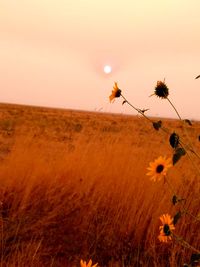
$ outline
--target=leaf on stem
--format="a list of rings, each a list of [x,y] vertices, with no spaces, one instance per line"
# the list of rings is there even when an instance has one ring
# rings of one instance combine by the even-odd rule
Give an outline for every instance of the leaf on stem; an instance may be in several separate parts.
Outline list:
[[[178,199],[176,195],[175,194],[172,198],[172,202],[174,206],[178,201]]]
[[[177,203],[185,200],[184,198],[179,198],[178,196],[174,195],[173,194],[172,201],[173,205],[176,205]]]
[[[188,119],[183,120],[189,125],[192,126],[192,122]]]
[[[178,211],[175,215],[173,219],[173,224],[175,225],[181,217],[182,216],[181,211]]]
[[[154,122],[152,123],[154,128],[154,129],[158,131],[161,127],[162,125],[162,121],[160,120],[156,122]]]
[[[122,102],[122,106],[123,105],[128,102],[125,100]]]
[[[179,143],[179,138],[178,134],[176,134],[175,132],[171,134],[169,140],[170,144],[172,147],[172,148],[176,149],[178,147]]]
[[[142,109],[140,110],[143,114],[150,109],[147,109],[149,108],[145,109]]]
[[[180,148],[176,148],[175,153],[174,153],[172,161],[173,161],[173,165],[175,165],[180,159],[180,158],[186,154],[186,152],[184,148],[178,147]]]

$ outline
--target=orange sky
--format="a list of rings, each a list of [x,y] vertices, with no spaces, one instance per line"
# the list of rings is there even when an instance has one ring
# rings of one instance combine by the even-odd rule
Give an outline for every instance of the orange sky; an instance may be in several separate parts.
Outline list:
[[[6,102],[91,110],[99,110],[107,112],[131,113],[136,114],[127,106],[122,106],[121,101],[117,99],[114,104],[110,104],[108,100],[114,81],[117,81],[125,96],[136,106],[140,108],[150,108],[148,115],[158,116],[175,117],[174,113],[165,100],[160,100],[155,97],[148,98],[153,92],[156,81],[165,79],[170,89],[170,98],[184,118],[199,119],[200,79],[195,81],[194,77],[200,74],[200,0],[122,0],[5,0],[0,0],[0,84],[1,102]],[[103,64],[110,64],[113,68],[112,74],[107,75],[103,73]]]

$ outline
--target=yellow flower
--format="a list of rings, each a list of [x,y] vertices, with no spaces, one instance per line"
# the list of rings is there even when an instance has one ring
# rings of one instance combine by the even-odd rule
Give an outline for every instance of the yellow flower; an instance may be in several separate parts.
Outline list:
[[[160,231],[160,236],[159,234],[158,239],[162,242],[167,242],[172,240],[171,234],[174,229],[175,231],[174,223],[173,225],[173,220],[169,214],[165,214],[161,216],[160,215],[160,219],[163,225],[159,227]]]
[[[80,265],[82,267],[95,267],[99,264],[97,263],[93,265],[92,264],[92,260],[90,259],[87,265],[86,261],[83,261],[81,258]]]
[[[150,162],[149,167],[146,169],[150,172],[147,173],[148,176],[152,176],[151,177],[150,179],[154,181],[158,181],[162,179],[166,174],[169,168],[172,167],[172,162],[171,158],[166,159],[166,157],[163,157],[161,156],[154,161],[155,162]]]
[[[121,95],[121,91],[118,87],[117,83],[115,81],[111,95],[109,97],[111,103],[113,99],[114,100],[116,97],[120,97]]]

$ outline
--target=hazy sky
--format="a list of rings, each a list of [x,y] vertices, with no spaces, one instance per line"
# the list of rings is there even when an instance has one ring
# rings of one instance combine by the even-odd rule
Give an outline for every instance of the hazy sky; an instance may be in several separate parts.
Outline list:
[[[200,0],[79,0],[0,0],[0,102],[6,102],[89,110],[99,110],[107,112],[131,113],[137,114],[127,106],[121,104],[122,100],[116,99],[115,104],[110,104],[108,100],[115,80],[125,96],[138,108],[150,108],[148,115],[174,117],[174,112],[165,100],[160,100],[155,97],[149,97],[153,92],[157,81],[165,78],[170,90],[170,98],[179,111],[183,118],[200,119],[199,105],[200,95],[200,79],[194,80],[195,76],[200,75]],[[105,64],[111,64],[113,72],[107,75],[102,71]]]

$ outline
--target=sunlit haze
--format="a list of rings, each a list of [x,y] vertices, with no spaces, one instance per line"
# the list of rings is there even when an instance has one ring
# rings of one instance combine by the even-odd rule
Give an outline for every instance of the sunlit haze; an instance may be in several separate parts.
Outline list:
[[[4,102],[84,110],[137,114],[127,105],[122,105],[121,99],[116,99],[115,103],[109,104],[109,98],[115,81],[130,102],[138,108],[149,108],[147,115],[165,117],[176,117],[175,113],[165,100],[161,100],[154,96],[148,97],[153,93],[157,80],[165,80],[170,90],[170,99],[184,118],[193,119],[199,119],[200,79],[194,79],[200,72],[200,0],[143,0],[139,1],[131,0],[118,1],[110,0],[95,1],[91,0],[31,0],[27,1],[9,0],[1,0],[0,5],[0,84],[1,98],[0,102]],[[105,66],[110,66],[110,71],[105,69]]]

